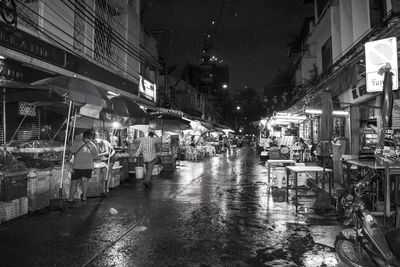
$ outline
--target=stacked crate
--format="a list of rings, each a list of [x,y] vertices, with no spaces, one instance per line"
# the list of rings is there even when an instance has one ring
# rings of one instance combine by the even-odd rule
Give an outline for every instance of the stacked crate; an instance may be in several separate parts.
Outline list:
[[[173,155],[171,154],[167,154],[165,155],[161,155],[161,160],[163,168],[162,170],[165,171],[174,171],[176,168],[176,161]]]
[[[124,166],[118,166],[120,165],[115,166],[115,164],[112,169],[111,177],[110,188],[114,188],[120,185],[121,175],[121,168]]]
[[[50,181],[51,169],[45,169],[43,170],[32,170],[29,172],[28,189],[28,208],[29,212],[32,212],[43,209],[50,206]]]
[[[94,168],[91,178],[89,179],[87,197],[96,197],[101,196],[104,192],[104,179],[106,171],[106,168]]]
[[[19,172],[17,173],[1,173],[1,192],[0,196],[1,200],[0,205],[0,221],[7,221],[23,215],[27,214],[28,199],[27,198],[27,172]]]

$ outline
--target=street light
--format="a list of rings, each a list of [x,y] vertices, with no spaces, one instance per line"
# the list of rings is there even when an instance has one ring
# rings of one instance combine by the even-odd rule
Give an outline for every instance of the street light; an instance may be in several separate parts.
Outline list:
[[[222,87],[224,89],[228,88],[228,85],[227,84],[223,84]]]
[[[239,106],[237,106],[236,109],[239,110],[242,108]]]

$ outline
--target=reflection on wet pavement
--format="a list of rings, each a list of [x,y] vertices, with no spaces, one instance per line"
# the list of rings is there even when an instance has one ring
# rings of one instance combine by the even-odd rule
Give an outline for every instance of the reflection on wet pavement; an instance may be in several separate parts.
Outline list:
[[[250,148],[243,148],[238,150],[237,158],[233,158],[222,155],[200,162],[182,161],[176,172],[164,173],[155,179],[153,189],[147,190],[140,186],[127,183],[111,194],[111,197],[94,205],[74,208],[64,213],[45,218],[50,233],[55,224],[60,226],[58,236],[46,237],[47,242],[39,246],[37,250],[47,249],[47,254],[37,252],[35,248],[40,242],[34,240],[35,234],[30,235],[31,240],[22,243],[27,228],[20,224],[10,224],[10,234],[19,236],[22,241],[15,241],[15,245],[30,250],[30,257],[19,260],[20,265],[40,266],[33,258],[38,256],[45,257],[40,263],[50,263],[65,266],[314,266],[337,266],[337,259],[333,247],[334,240],[341,227],[333,212],[319,215],[314,213],[312,208],[315,198],[308,197],[301,200],[300,212],[296,215],[293,203],[286,203],[286,190],[270,188],[267,182],[267,166],[257,158],[254,150]],[[29,230],[33,233],[41,231],[42,223],[25,218],[30,224]],[[10,257],[16,257],[20,251],[7,247],[4,241],[0,241],[2,251],[7,252]],[[73,248],[72,252],[60,246],[59,235],[69,240],[68,245]],[[11,240],[4,231],[0,231],[0,240]],[[1,262],[12,262],[9,257],[0,257]],[[117,209],[118,213],[110,214],[110,208]],[[75,253],[74,260],[69,260],[71,253]]]

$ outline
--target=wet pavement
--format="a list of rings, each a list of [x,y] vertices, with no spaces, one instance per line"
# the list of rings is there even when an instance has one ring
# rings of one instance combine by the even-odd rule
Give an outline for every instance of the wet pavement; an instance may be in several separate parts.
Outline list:
[[[310,190],[307,197],[302,197],[298,215],[293,204],[286,204],[285,191],[268,187],[266,164],[258,158],[253,148],[240,148],[236,157],[221,155],[198,162],[182,161],[175,172],[163,172],[154,178],[154,186],[146,190],[138,179],[125,182],[105,199],[94,198],[84,202],[77,202],[60,211],[47,210],[0,224],[0,266],[339,266],[333,246],[336,235],[342,228],[334,212],[317,215],[312,208],[315,198]]]

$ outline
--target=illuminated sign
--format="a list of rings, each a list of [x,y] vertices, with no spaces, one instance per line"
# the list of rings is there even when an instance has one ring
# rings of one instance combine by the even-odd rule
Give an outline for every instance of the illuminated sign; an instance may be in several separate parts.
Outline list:
[[[367,92],[379,92],[383,91],[383,83],[384,75],[378,73],[380,69],[389,63],[391,67],[391,71],[393,74],[393,90],[398,90],[398,74],[397,41],[395,37],[384,39],[365,43],[366,79]]]
[[[140,79],[139,86],[139,94],[145,98],[153,102],[156,102],[156,92],[157,92],[156,88],[156,84],[149,81],[145,79],[141,76],[139,74]]]

